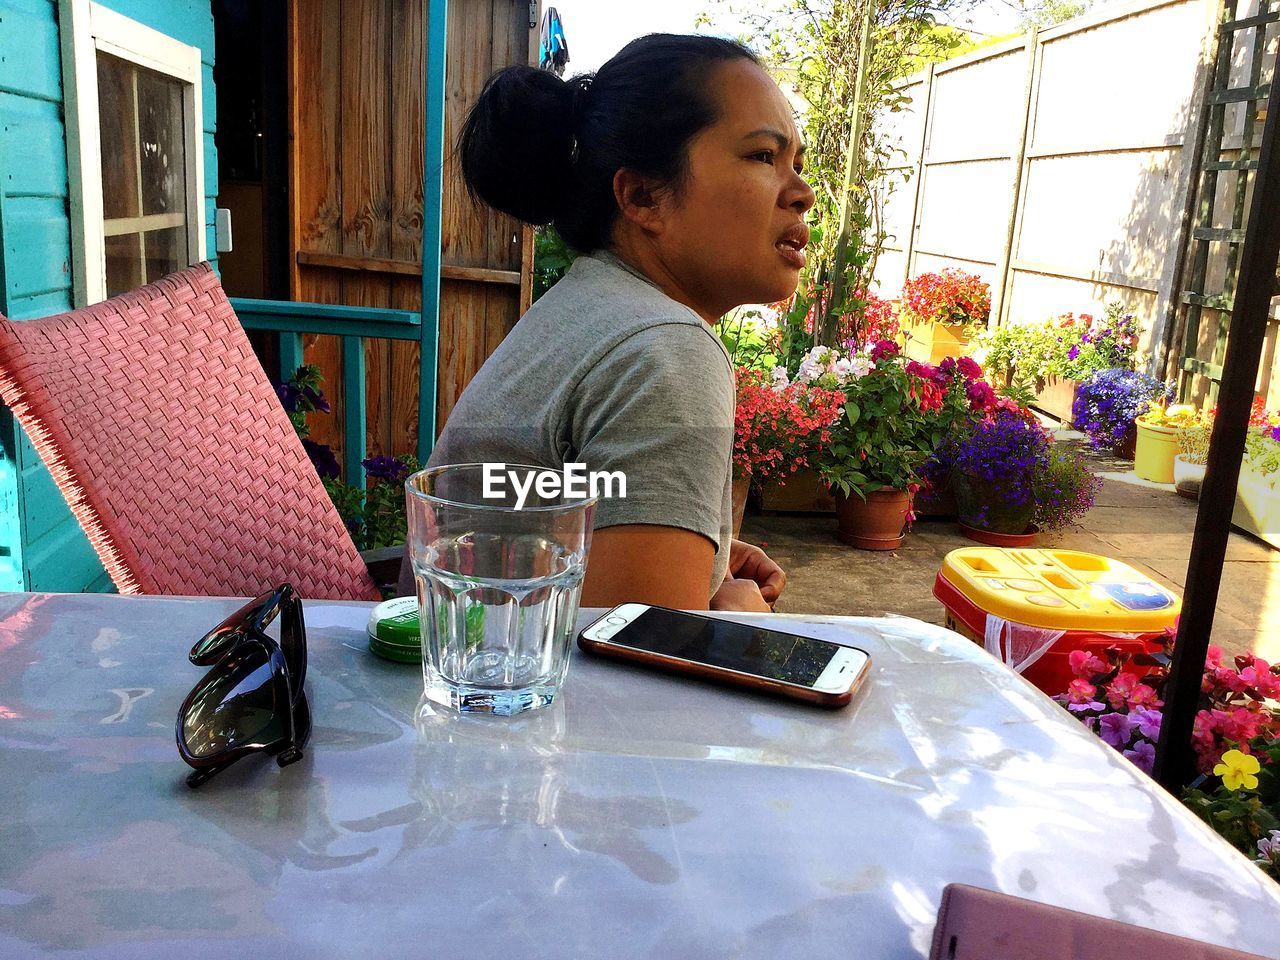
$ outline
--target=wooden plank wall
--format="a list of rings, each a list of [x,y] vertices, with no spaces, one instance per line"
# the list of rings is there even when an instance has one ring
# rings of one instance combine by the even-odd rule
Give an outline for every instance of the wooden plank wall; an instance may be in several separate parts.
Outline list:
[[[426,0],[293,0],[289,14],[292,58],[290,101],[294,127],[292,245],[294,262],[291,295],[296,300],[416,309],[421,307],[421,257]],[[526,303],[532,264],[532,232],[509,218],[470,204],[452,148],[466,114],[492,70],[513,62],[528,62],[536,47],[536,30],[530,31],[526,0],[454,0],[449,4],[446,141],[441,245],[444,266],[441,298],[437,433],[466,383],[514,324]],[[417,443],[418,345],[369,341],[366,345],[368,455],[410,453]],[[321,366],[335,415],[312,417],[312,437],[333,447],[342,462],[340,344],[336,337],[306,337],[306,359]]]

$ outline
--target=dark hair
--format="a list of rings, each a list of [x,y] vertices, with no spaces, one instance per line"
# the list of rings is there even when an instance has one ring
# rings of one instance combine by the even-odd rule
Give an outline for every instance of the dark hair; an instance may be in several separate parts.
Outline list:
[[[618,210],[612,187],[615,172],[624,167],[678,188],[687,169],[687,146],[697,133],[716,122],[719,110],[710,92],[710,73],[720,63],[742,59],[760,63],[748,47],[728,39],[693,35],[651,34],[632,41],[594,74],[578,75],[566,81],[549,72],[525,66],[510,66],[491,76],[467,118],[458,143],[464,179],[472,197],[530,224],[552,223],[569,246],[584,252],[606,245]]]

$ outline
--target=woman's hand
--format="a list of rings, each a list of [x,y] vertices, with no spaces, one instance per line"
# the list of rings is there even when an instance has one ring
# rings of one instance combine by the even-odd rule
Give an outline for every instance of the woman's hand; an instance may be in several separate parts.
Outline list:
[[[712,597],[710,603],[710,610],[761,612],[771,612],[771,605],[763,598],[758,584],[749,579],[736,579],[727,575],[720,587]]]
[[[747,580],[755,583],[763,600],[771,607],[779,598],[786,584],[787,576],[780,566],[773,560],[758,546],[734,539],[731,545],[730,555],[725,582],[729,582],[730,578]]]

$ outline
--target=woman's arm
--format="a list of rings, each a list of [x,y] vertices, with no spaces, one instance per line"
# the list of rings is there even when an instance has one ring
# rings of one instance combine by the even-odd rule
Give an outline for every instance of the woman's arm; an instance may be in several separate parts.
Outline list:
[[[582,607],[611,607],[624,602],[637,602],[688,610],[744,610],[768,612],[770,608],[754,581],[727,579],[713,598],[709,596],[709,585],[714,563],[714,544],[704,536],[676,527],[642,524],[623,524],[596,530],[593,534],[586,577],[581,600]]]

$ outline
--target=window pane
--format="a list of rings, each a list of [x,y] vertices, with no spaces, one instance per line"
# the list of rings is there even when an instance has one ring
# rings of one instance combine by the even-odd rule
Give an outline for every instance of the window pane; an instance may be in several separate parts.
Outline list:
[[[98,53],[97,62],[103,203],[105,218],[137,217],[141,212],[138,193],[138,168],[133,88],[133,79],[137,69],[128,62],[104,53]]]
[[[106,292],[108,297],[132,290],[142,285],[142,262],[139,233],[105,237],[106,269]]]
[[[146,255],[146,282],[152,282],[187,265],[187,236],[185,227],[151,231],[144,234]]]
[[[138,128],[141,157],[141,178],[144,215],[167,213],[186,213],[186,171],[183,129],[183,85],[174,79],[140,68],[137,72],[137,88]]]

